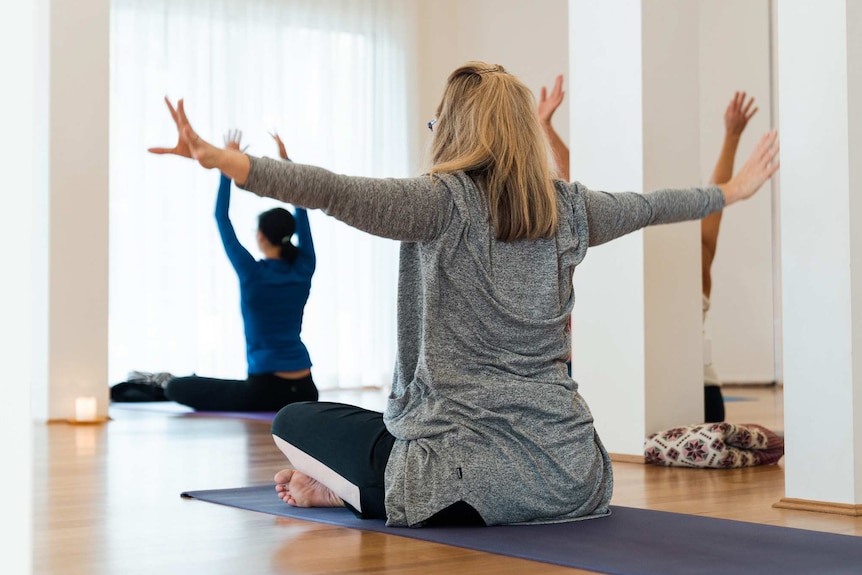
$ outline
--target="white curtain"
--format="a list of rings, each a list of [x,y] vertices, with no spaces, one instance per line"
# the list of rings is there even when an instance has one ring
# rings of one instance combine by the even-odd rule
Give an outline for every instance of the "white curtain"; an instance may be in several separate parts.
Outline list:
[[[146,148],[174,144],[176,132],[162,98],[184,98],[190,121],[198,132],[219,145],[228,129],[240,128],[251,155],[277,157],[277,147],[267,132],[277,130],[293,160],[352,175],[411,177],[408,123],[415,20],[413,3],[395,0],[113,0],[111,17],[110,300],[109,374],[112,383],[124,380],[130,370],[244,379],[247,367],[237,279],[225,256],[213,216],[219,175],[182,158],[148,155]],[[389,385],[394,362],[397,244],[358,232],[314,210],[310,216],[318,263],[301,333],[313,360],[313,377],[321,388]],[[241,242],[259,258],[254,237],[259,213],[277,204],[234,188],[230,216]]]

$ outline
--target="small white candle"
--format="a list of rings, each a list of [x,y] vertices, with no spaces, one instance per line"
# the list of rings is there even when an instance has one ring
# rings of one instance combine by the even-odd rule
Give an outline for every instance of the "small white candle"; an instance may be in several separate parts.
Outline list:
[[[97,401],[95,397],[78,397],[76,400],[76,421],[96,421],[97,405]]]

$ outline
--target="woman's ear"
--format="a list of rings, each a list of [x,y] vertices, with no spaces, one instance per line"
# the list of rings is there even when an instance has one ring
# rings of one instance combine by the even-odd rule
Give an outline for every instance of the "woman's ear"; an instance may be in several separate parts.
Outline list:
[[[256,233],[256,237],[258,245],[258,246],[262,249],[270,243],[264,235],[260,229],[258,229]]]

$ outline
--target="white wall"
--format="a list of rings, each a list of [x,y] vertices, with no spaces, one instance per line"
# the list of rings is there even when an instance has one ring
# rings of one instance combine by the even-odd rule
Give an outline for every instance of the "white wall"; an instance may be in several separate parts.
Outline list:
[[[722,218],[716,256],[713,266],[713,288],[706,332],[711,336],[713,361],[722,380],[731,383],[761,383],[775,381],[775,326],[773,308],[773,253],[772,194],[770,186],[766,186],[755,197],[726,211]],[[769,0],[700,0],[700,61],[701,151],[700,155],[702,183],[708,182],[720,150],[724,134],[723,114],[734,92],[740,90],[755,98],[759,110],[747,127],[737,152],[735,170],[741,166],[763,133],[770,129],[771,105],[770,26]]]
[[[481,60],[504,66],[511,73],[517,76],[538,95],[541,86],[552,86],[556,75],[568,73],[567,0],[539,0],[532,2],[517,0],[424,0],[419,3],[419,86],[417,118],[418,148],[423,154],[419,161],[424,161],[429,133],[425,125],[435,114],[448,75],[460,65],[470,60]],[[564,141],[568,141],[568,95],[554,117],[554,126]],[[568,92],[569,88],[567,81],[563,88]],[[418,174],[423,165],[416,168]]]
[[[0,563],[5,573],[32,573],[32,451],[33,423],[30,413],[31,385],[37,371],[34,339],[38,330],[33,318],[37,297],[34,291],[39,243],[35,223],[41,215],[38,209],[40,148],[42,143],[39,118],[46,113],[40,95],[47,87],[38,72],[47,28],[44,24],[45,0],[4,4],[3,17],[0,21],[0,72],[15,88],[0,92],[0,116],[7,137],[0,139],[0,156],[4,168],[3,208],[0,212],[0,256],[3,262],[3,292],[0,304],[0,362],[3,367],[3,391],[4,413],[0,421],[0,429],[7,440],[4,445],[3,466],[4,473],[0,474],[0,491],[11,496],[4,497],[4,510],[0,523],[4,533],[0,549]]]

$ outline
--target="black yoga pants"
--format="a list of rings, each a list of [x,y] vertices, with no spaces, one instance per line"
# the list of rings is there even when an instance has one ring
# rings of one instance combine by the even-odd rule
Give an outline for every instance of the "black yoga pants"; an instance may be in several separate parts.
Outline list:
[[[715,423],[724,421],[725,417],[725,408],[723,396],[720,386],[716,385],[706,385],[704,388],[704,408],[705,416],[704,421],[707,423]]]
[[[250,374],[246,380],[228,380],[194,376],[174,378],[167,383],[164,395],[169,399],[201,411],[253,411],[257,412],[276,411],[289,404],[300,401],[317,401],[318,392],[311,375],[298,379],[287,379],[271,374]]]
[[[351,405],[326,402],[300,402],[288,405],[280,410],[272,423],[272,433],[332,470],[359,488],[361,512],[349,506],[360,518],[386,519],[384,500],[385,491],[384,478],[386,466],[395,438],[384,425],[382,413],[371,411]],[[484,525],[482,518],[471,506],[462,501],[454,504],[440,511],[427,520],[423,525]]]

